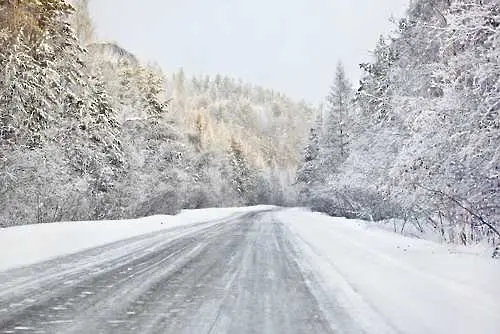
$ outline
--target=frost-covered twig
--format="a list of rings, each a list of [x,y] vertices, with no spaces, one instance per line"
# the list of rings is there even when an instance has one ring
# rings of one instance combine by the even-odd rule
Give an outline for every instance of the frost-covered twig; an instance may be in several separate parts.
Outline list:
[[[491,223],[490,223],[481,215],[477,213],[472,209],[464,205],[458,200],[454,197],[442,191],[429,188],[420,184],[416,183],[416,187],[417,186],[432,193],[436,194],[451,201],[466,211],[472,216],[481,222],[480,226],[481,225],[482,225],[486,226],[500,238],[500,233],[496,227]]]

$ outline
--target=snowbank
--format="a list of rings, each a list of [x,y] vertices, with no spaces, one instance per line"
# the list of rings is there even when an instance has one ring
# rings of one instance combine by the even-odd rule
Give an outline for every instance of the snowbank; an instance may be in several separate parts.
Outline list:
[[[73,253],[144,234],[174,227],[202,222],[227,218],[238,214],[247,212],[268,210],[274,208],[269,206],[259,206],[255,207],[216,209],[186,210],[175,216],[155,216],[138,219],[110,221],[64,222],[59,223],[19,226],[0,229],[0,271],[48,260],[56,257]]]
[[[500,333],[500,261],[479,256],[465,248],[455,247],[452,252],[446,245],[408,237],[371,227],[363,223],[300,210],[286,210],[275,214],[289,229],[299,249],[305,256],[301,265],[316,273],[318,278],[317,286],[311,285],[325,309],[325,313],[337,311],[328,309],[328,296],[333,296],[365,329],[369,333],[390,333],[394,332],[415,333]]]

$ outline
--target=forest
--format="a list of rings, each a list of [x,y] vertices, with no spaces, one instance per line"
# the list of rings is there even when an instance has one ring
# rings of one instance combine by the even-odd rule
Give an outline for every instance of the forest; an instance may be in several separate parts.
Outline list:
[[[282,94],[223,76],[186,78],[182,69],[168,76],[156,65],[143,63],[131,53],[115,44],[94,40],[92,23],[89,17],[87,0],[70,3],[62,0],[38,1],[24,0],[20,1],[1,1],[0,36],[1,99],[0,104],[0,222],[3,226],[61,221],[111,219],[177,212],[183,208],[238,206],[260,203],[293,204],[290,196],[298,158],[296,153],[303,143],[302,136],[313,111],[306,103],[297,103]]]
[[[446,242],[472,244],[483,241],[500,241],[500,4],[494,0],[412,0],[405,17],[394,21],[394,32],[375,41],[371,61],[360,65],[364,74],[359,84],[350,83],[340,61],[328,96],[320,107],[292,99],[283,94],[222,75],[187,77],[182,69],[165,69],[143,61],[117,44],[96,40],[88,10],[88,0],[0,0],[0,226],[7,226],[64,221],[130,218],[158,214],[172,214],[186,208],[222,207],[261,204],[308,207],[328,214],[392,224],[396,232],[432,233]]]
[[[342,216],[393,223],[395,231],[403,232],[409,225],[418,234],[434,233],[444,241],[472,244],[485,239],[494,243],[499,238],[500,200],[500,7],[498,1],[420,0],[412,2],[406,16],[397,22],[397,29],[392,36],[380,38],[373,52],[373,62],[360,65],[365,73],[358,88],[351,86],[340,64],[324,108],[315,115],[301,166],[297,176],[300,187],[300,202],[331,215]]]

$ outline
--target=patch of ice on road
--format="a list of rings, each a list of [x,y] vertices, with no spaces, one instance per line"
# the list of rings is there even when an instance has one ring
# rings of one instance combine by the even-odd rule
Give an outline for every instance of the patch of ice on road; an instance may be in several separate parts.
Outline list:
[[[223,219],[241,213],[273,209],[273,206],[256,206],[254,207],[214,209],[186,210],[175,216],[155,216],[137,219],[109,221],[66,222],[46,224],[18,226],[0,229],[0,272],[10,269],[49,260],[53,258],[78,252],[136,236],[175,227],[207,221]]]
[[[60,305],[58,306],[52,307],[49,309],[56,311],[63,311],[68,309],[67,307]]]
[[[32,327],[20,326],[18,326],[13,329],[17,330],[28,331],[32,331],[36,329]]]
[[[63,324],[69,324],[73,323],[73,320],[55,320],[51,321],[41,322],[41,324],[46,325]]]
[[[295,209],[278,212],[274,215],[288,227],[303,258],[298,260],[308,264],[322,286],[323,298],[333,298],[369,333],[389,333],[391,327],[395,332],[414,333],[465,333],[500,334],[500,263],[496,260],[472,254],[464,247],[460,253],[452,253],[447,245],[419,239],[404,237],[398,234],[365,226],[359,222]]]

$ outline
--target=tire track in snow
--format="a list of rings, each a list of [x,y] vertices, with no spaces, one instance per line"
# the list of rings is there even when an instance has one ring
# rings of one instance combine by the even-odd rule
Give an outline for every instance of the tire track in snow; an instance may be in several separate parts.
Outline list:
[[[297,254],[289,241],[282,225],[272,218],[272,214],[253,213],[225,221],[172,231],[126,241],[11,272],[8,281],[0,284],[9,291],[0,295],[0,304],[8,306],[3,313],[0,307],[0,333],[22,333],[29,331],[52,333],[282,333],[333,333],[332,328],[307,284],[307,276],[297,264]]]

